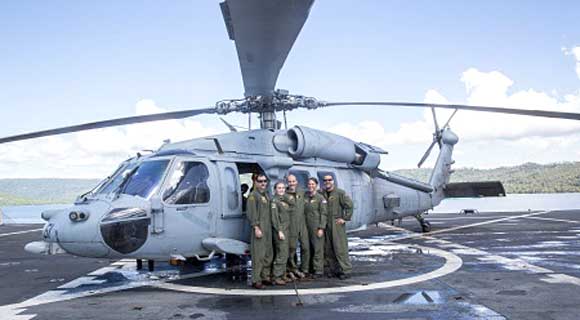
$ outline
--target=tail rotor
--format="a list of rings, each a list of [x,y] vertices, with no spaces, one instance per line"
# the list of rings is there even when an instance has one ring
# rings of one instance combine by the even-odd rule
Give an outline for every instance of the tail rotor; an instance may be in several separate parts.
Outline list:
[[[440,128],[437,119],[435,108],[431,107],[433,118],[435,130],[433,134],[433,140],[420,160],[417,165],[419,169],[428,158],[435,144],[438,144],[441,149],[441,144],[442,134],[445,130],[449,128],[449,124],[452,119],[455,115],[458,110],[459,109],[455,109],[454,111],[448,119],[443,127]]]

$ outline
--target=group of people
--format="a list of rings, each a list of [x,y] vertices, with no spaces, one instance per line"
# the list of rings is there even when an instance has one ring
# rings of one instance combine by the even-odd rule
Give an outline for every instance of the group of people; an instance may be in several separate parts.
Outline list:
[[[291,174],[286,177],[286,181],[278,181],[273,185],[274,195],[268,193],[268,178],[263,174],[256,174],[254,185],[246,201],[247,214],[251,227],[252,286],[257,289],[262,289],[267,285],[284,285],[291,281],[308,278],[319,278],[325,274],[331,277],[335,276],[342,280],[348,278],[352,268],[348,254],[348,246],[345,223],[351,219],[353,211],[352,200],[343,190],[336,188],[333,176],[328,174],[323,177],[323,188],[319,191],[317,178],[311,177],[307,180],[307,191],[299,190],[297,177]],[[297,250],[300,245],[300,263],[298,263]]]

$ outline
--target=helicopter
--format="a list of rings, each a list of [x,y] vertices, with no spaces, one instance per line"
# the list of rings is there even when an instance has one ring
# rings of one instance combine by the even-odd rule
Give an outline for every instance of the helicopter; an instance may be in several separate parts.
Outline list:
[[[433,104],[406,102],[374,102],[362,101],[330,102],[275,89],[279,73],[312,8],[314,0],[225,0],[220,6],[229,39],[235,43],[244,83],[244,98],[220,101],[211,107],[100,121],[0,138],[0,144],[60,134],[139,123],[192,117],[202,114],[224,115],[233,112],[259,115],[260,129],[239,131],[174,143],[165,143],[157,150],[147,154],[140,154],[121,163],[117,170],[84,195],[79,196],[72,207],[42,212],[42,218],[46,221],[41,240],[27,244],[25,249],[30,252],[44,254],[66,253],[85,257],[146,259],[150,261],[171,259],[184,260],[193,258],[199,261],[209,260],[217,254],[244,255],[248,253],[250,229],[242,204],[240,185],[255,173],[264,173],[272,182],[294,174],[303,187],[309,177],[333,176],[338,186],[350,195],[354,203],[353,219],[347,223],[347,229],[353,231],[378,222],[414,217],[420,222],[423,231],[429,232],[432,228],[423,215],[447,197],[469,195],[483,196],[506,194],[500,182],[454,184],[449,182],[453,169],[453,149],[460,139],[450,128],[450,121],[458,110],[477,111],[580,120],[580,114],[550,111],[450,104]],[[299,125],[283,129],[279,116],[296,109],[313,109],[361,105],[384,107],[418,107],[431,109],[435,128],[433,140],[418,164],[422,166],[437,144],[439,153],[429,181],[425,183],[379,169],[381,155],[388,153],[381,148],[331,133]],[[435,108],[444,108],[456,110],[442,127],[438,124]]]

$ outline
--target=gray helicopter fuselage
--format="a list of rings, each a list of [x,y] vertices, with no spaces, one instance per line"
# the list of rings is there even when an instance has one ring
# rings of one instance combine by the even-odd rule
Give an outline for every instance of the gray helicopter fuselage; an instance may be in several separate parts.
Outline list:
[[[447,133],[429,185],[379,170],[380,155],[386,153],[379,148],[364,144],[334,134],[304,127],[295,127],[288,130],[258,130],[231,133],[164,145],[155,153],[128,160],[109,178],[87,195],[80,197],[73,207],[63,210],[44,212],[43,217],[47,222],[44,229],[42,242],[28,244],[27,251],[50,253],[62,251],[81,256],[93,257],[159,259],[163,260],[195,257],[203,259],[216,253],[245,254],[249,240],[249,225],[242,209],[243,203],[240,186],[251,172],[265,172],[271,181],[282,180],[291,172],[303,186],[308,177],[321,177],[329,174],[335,177],[336,185],[353,198],[354,214],[347,224],[348,230],[363,228],[369,224],[420,214],[438,204],[443,197],[439,188],[449,181],[451,153],[457,138],[451,131]]]

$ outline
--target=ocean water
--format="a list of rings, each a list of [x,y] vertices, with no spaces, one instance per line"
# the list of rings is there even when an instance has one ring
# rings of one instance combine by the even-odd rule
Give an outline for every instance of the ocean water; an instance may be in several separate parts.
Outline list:
[[[539,210],[559,210],[580,209],[580,193],[561,193],[557,194],[512,194],[505,197],[473,198],[462,198],[446,199],[431,212],[436,213],[456,213],[463,209],[476,209],[480,212],[499,211],[516,211]],[[6,224],[44,223],[40,216],[43,211],[53,209],[61,209],[70,206],[69,204],[57,204],[55,205],[6,206],[0,208],[2,216],[1,221]]]
[[[41,218],[41,213],[46,210],[56,209],[60,209],[65,208],[71,206],[70,204],[53,204],[49,205],[35,205],[13,206],[8,206],[0,207],[2,217],[0,219],[1,222],[5,224],[29,224],[42,223],[46,222]]]
[[[509,194],[504,197],[472,198],[458,198],[444,199],[441,204],[433,209],[433,213],[451,213],[458,212],[463,209],[476,209],[481,212],[500,211],[498,212],[515,211],[538,210],[561,210],[580,209],[580,193],[558,193],[556,194]]]

